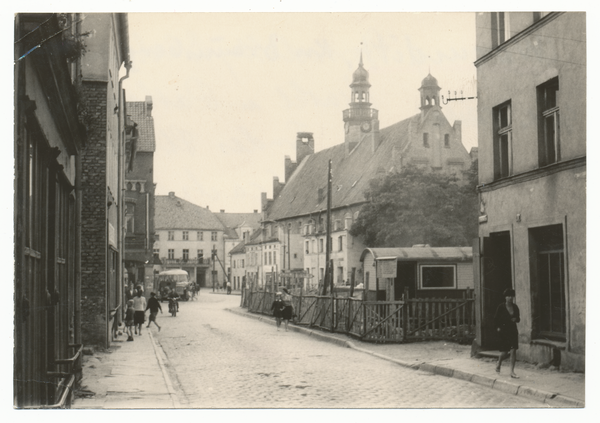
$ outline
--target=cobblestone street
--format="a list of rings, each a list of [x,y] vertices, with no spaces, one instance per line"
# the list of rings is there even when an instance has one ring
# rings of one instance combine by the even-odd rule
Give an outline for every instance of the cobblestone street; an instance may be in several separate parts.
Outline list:
[[[257,320],[240,317],[223,309],[238,307],[240,296],[212,295],[205,291],[200,295],[200,301],[182,303],[177,317],[173,318],[166,313],[158,316],[163,329],[158,334],[153,327],[155,339],[165,353],[167,366],[182,407],[199,408],[442,408],[511,407],[545,407],[538,402],[500,392],[472,383],[405,368],[353,350],[313,339],[303,334],[284,330]]]

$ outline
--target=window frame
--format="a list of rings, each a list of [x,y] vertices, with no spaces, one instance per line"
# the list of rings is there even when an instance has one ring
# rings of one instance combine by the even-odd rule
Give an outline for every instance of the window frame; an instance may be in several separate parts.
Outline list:
[[[494,180],[501,179],[512,175],[513,171],[512,164],[513,151],[512,116],[512,102],[509,100],[493,108],[493,168]],[[503,110],[507,110],[506,117],[503,117]],[[506,122],[502,122],[505,118]]]
[[[457,268],[456,264],[419,264],[419,290],[457,290]],[[452,268],[453,285],[451,287],[445,286],[429,286],[427,287],[423,286],[424,277],[423,276],[423,270],[430,268],[441,268],[443,267]]]
[[[174,241],[175,239],[175,231],[170,231],[172,230],[168,231],[168,240],[170,241]]]
[[[559,91],[560,88],[558,77],[554,77],[536,87],[538,114],[538,155],[539,167],[550,165],[561,161],[560,120]],[[548,135],[548,122],[552,118],[552,134]],[[551,104],[547,104],[550,97]],[[551,98],[548,93],[553,93]]]
[[[185,260],[189,260],[189,249],[183,249],[182,252],[182,259]]]
[[[186,230],[182,231],[182,240],[187,241],[189,240],[189,231],[184,231]]]
[[[218,232],[216,231],[211,231],[211,241],[218,241]]]
[[[175,258],[175,249],[168,249],[167,259],[172,260],[176,259]]]

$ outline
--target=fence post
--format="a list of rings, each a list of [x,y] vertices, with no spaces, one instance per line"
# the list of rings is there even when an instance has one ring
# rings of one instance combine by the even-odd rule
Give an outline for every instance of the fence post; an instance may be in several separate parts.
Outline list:
[[[402,326],[403,330],[402,337],[402,341],[406,341],[409,325],[409,309],[408,311],[409,304],[408,291],[408,287],[404,286],[404,292],[403,296],[404,302],[402,313],[403,319]]]

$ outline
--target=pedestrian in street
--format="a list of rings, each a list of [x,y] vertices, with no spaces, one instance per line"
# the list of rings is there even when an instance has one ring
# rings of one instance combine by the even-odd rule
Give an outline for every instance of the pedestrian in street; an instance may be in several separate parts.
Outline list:
[[[231,294],[231,290],[232,290],[231,286],[231,282],[229,281],[228,280],[226,284],[227,292],[228,295]]]
[[[134,314],[135,334],[141,335],[143,325],[145,320],[146,300],[144,296],[142,296],[142,291],[137,289],[136,297],[134,297],[133,302]]]
[[[131,299],[127,301],[127,307],[125,321],[126,329],[128,334],[128,338],[127,341],[132,341],[134,340],[133,335],[132,328],[134,325],[134,312],[133,303],[134,303],[133,299]]]
[[[505,302],[501,303],[497,308],[495,316],[495,321],[499,338],[499,346],[500,355],[496,367],[496,372],[500,373],[502,361],[510,355],[511,374],[511,378],[519,379],[514,371],[516,360],[516,351],[518,348],[518,334],[517,323],[520,322],[520,312],[518,306],[514,303],[515,291],[510,288],[504,291]]]
[[[159,333],[161,329],[156,320],[159,309],[162,315],[162,308],[156,296],[155,292],[151,292],[151,296],[149,300],[147,305],[146,310],[150,310],[149,322],[146,328],[150,328],[150,323],[154,322],[154,323],[158,328]]]
[[[287,288],[283,288],[282,300],[284,304],[284,307],[282,313],[282,318],[284,322],[285,326],[285,330],[288,331],[288,326],[289,322],[292,318],[293,314],[292,297]]]
[[[277,292],[275,298],[275,300],[273,301],[271,309],[276,320],[276,324],[277,330],[278,332],[281,325],[282,318],[282,314],[285,306],[283,301],[282,298],[282,294],[281,292]]]

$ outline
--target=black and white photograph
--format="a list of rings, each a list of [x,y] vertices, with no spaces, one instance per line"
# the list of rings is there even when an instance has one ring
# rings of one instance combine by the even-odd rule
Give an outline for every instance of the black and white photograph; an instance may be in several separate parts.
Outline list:
[[[410,10],[388,2],[368,4],[272,1],[225,4],[164,4],[111,1],[105,4],[58,3],[13,5],[10,18],[13,30],[12,100],[6,109],[13,141],[3,177],[13,232],[5,235],[6,268],[13,273],[13,301],[5,338],[12,342],[11,369],[12,412],[53,409],[146,411],[156,410],[221,411],[360,410],[361,421],[373,411],[449,410],[476,411],[487,420],[550,409],[590,409],[586,401],[586,319],[587,204],[587,28],[594,25],[587,10],[547,11],[554,3],[475,5]]]

